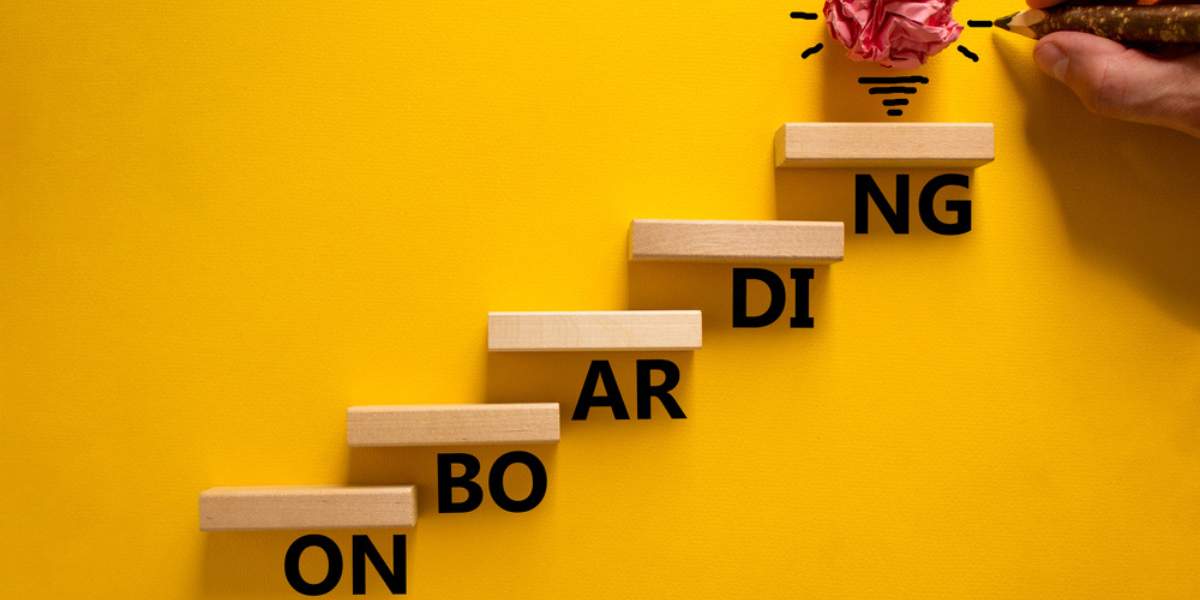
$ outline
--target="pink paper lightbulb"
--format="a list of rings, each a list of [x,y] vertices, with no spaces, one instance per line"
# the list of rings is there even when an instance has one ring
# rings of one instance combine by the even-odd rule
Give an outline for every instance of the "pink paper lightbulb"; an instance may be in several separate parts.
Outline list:
[[[901,69],[915,69],[958,39],[963,27],[953,19],[952,10],[955,0],[826,0],[823,12],[832,36],[847,48],[851,60],[874,62],[886,67]]]

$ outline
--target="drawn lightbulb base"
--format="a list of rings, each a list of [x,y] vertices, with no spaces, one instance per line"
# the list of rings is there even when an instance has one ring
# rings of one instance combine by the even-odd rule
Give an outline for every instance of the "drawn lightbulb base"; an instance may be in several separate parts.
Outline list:
[[[929,80],[926,76],[914,75],[908,76],[878,77],[858,77],[858,84],[869,86],[867,92],[872,96],[892,96],[882,99],[882,103],[889,117],[899,117],[903,115],[903,107],[910,105],[909,98],[903,96],[914,96],[919,90],[918,86],[923,86],[929,84]]]

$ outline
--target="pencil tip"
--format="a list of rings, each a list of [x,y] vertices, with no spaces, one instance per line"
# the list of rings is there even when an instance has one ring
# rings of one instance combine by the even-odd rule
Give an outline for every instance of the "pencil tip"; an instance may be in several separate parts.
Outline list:
[[[1010,30],[1010,24],[1013,19],[1018,13],[1013,13],[1003,17],[998,18],[994,21],[994,25],[999,28],[1006,30]]]

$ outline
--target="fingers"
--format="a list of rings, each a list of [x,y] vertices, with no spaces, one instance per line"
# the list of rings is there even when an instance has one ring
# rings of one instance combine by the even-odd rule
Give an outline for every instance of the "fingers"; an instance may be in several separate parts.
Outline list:
[[[1061,32],[1052,34],[1040,40],[1035,49],[1035,61],[1044,72],[1069,86],[1088,108],[1098,114],[1134,121],[1185,128],[1200,110],[1200,62],[1193,57],[1173,60],[1154,57],[1107,39],[1076,32]]]

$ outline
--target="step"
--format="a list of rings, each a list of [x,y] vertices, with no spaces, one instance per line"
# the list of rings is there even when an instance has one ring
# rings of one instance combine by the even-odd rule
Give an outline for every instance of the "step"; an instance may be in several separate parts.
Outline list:
[[[972,168],[994,161],[994,129],[992,123],[787,123],[775,135],[775,159],[777,167],[794,168],[856,167],[863,166],[894,167],[939,167]]]
[[[212,488],[201,493],[199,503],[200,527],[201,531],[244,531],[294,529],[332,529],[336,528],[411,527],[416,523],[416,493],[414,485],[399,486],[340,487],[332,486],[228,487]]]
[[[827,264],[843,260],[844,251],[844,226],[843,222],[679,220],[637,219],[632,222],[630,234],[630,261],[750,262],[784,262],[794,264]]]
[[[488,351],[553,351],[692,350],[700,348],[702,343],[701,314],[699,310],[649,310],[641,311],[518,312],[490,312],[488,320]]]
[[[511,404],[470,404],[367,406],[350,407],[347,414],[347,440],[350,447],[387,446],[427,446],[469,444],[519,443],[557,443],[560,438],[559,403],[515,403]]]

